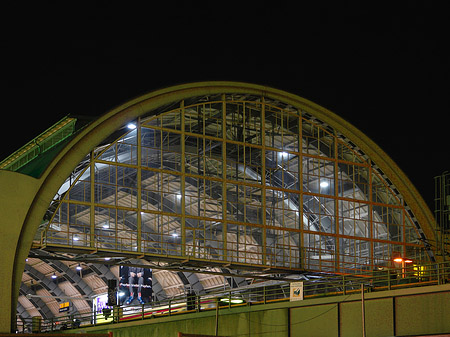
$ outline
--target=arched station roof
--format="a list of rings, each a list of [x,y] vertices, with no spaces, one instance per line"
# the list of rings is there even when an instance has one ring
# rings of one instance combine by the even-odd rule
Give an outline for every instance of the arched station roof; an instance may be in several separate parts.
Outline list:
[[[351,273],[389,265],[396,255],[423,261],[435,258],[428,242],[433,240],[432,215],[413,185],[393,161],[365,135],[339,116],[299,96],[275,89],[253,84],[233,82],[197,82],[158,90],[132,100],[114,109],[69,135],[41,164],[35,196],[27,212],[17,248],[15,278],[23,281],[22,291],[41,277],[42,292],[55,294],[80,284],[70,272],[70,263],[49,262],[43,258],[29,260],[22,277],[23,263],[32,241],[35,251],[93,257],[113,256],[141,260],[155,267],[178,265],[196,268],[213,268],[216,272],[227,268],[285,273],[322,272]],[[208,278],[189,273],[169,281],[174,272],[158,279],[160,296],[166,296],[186,280],[203,289],[224,284],[224,277]],[[87,284],[84,288],[74,290],[84,296],[103,290],[107,283]],[[19,310],[25,318],[33,306],[21,296]],[[95,265],[84,265],[87,275],[104,275],[112,270],[99,271]],[[55,287],[48,277],[56,271],[67,286]],[[49,314],[51,309],[39,305],[39,312]],[[90,304],[86,301],[78,309],[85,310]]]

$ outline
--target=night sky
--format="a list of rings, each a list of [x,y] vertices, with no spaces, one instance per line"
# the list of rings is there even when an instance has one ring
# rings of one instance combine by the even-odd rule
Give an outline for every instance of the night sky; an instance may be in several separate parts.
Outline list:
[[[67,114],[97,116],[130,99],[156,89],[191,81],[220,80],[241,81],[270,86],[296,94],[327,108],[348,121],[364,132],[392,157],[422,194],[433,211],[434,177],[450,169],[448,151],[450,140],[447,102],[449,94],[449,26],[446,11],[430,1],[416,2],[374,2],[374,6],[363,6],[355,2],[334,2],[305,6],[258,2],[252,5],[228,2],[214,5],[185,3],[181,6],[171,2],[158,9],[133,8],[107,1],[90,2],[89,8],[64,8],[57,2],[30,4],[1,5],[2,101],[2,126],[0,161]],[[47,14],[51,10],[56,10],[56,15]]]

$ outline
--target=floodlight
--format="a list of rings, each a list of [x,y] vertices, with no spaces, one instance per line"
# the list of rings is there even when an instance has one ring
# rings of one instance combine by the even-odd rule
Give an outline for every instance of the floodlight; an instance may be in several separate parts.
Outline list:
[[[329,186],[329,183],[326,181],[324,180],[320,182],[320,187],[325,188]]]

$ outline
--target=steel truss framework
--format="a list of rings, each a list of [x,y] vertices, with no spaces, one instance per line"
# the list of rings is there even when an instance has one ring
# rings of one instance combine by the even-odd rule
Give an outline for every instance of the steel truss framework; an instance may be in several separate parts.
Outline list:
[[[41,247],[135,255],[151,260],[182,261],[195,264],[293,271],[307,270],[352,273],[389,265],[395,255],[421,260],[428,259],[418,226],[397,190],[368,157],[338,132],[308,113],[281,102],[255,95],[223,94],[190,98],[142,116],[129,128],[123,127],[120,137],[95,148],[60,189],[51,208],[56,209],[41,236]]]

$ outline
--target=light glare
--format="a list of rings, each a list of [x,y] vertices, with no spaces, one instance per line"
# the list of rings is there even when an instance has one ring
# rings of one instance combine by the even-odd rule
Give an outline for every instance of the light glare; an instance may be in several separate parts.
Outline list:
[[[221,298],[220,300],[221,302],[237,304],[243,303],[244,301],[243,299],[235,298],[231,298],[231,300],[228,298]]]
[[[323,181],[321,182],[320,183],[320,187],[325,188],[329,186],[329,183],[327,181]]]

